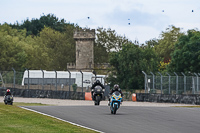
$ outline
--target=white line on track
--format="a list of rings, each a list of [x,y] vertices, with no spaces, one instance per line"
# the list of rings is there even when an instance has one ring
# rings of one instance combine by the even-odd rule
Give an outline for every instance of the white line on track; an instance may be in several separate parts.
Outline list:
[[[87,129],[95,131],[100,133],[104,133],[104,132],[97,130],[84,126],[71,122],[57,117],[43,113],[38,111],[34,110],[24,107],[19,106],[21,107],[19,108],[22,108],[26,110],[27,110],[41,114],[47,116],[60,120],[71,124],[77,126]]]

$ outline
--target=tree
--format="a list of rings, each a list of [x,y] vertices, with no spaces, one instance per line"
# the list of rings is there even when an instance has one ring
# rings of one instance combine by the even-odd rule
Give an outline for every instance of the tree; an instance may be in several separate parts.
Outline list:
[[[64,32],[66,30],[66,26],[73,25],[71,26],[76,27],[78,26],[73,24],[67,23],[66,24],[66,20],[62,19],[60,20],[53,14],[47,14],[49,15],[44,15],[39,18],[40,19],[36,19],[28,20],[30,19],[23,20],[25,21],[21,24],[20,25],[17,21],[17,23],[12,25],[12,24],[9,25],[13,28],[20,29],[26,29],[27,31],[27,36],[30,35],[35,35],[33,36],[39,35],[37,34],[41,32],[44,27],[49,27],[55,30],[60,32]]]
[[[132,43],[122,44],[122,50],[119,50],[119,52],[114,52],[111,54],[110,63],[113,66],[112,69],[111,73],[108,79],[112,86],[113,85],[116,83],[118,83],[121,87],[123,89],[142,89],[144,81],[143,82],[144,76],[142,73],[143,70],[153,71],[157,69],[158,64],[155,52],[154,53],[153,48],[147,46],[142,48],[137,45],[135,45]]]
[[[199,72],[200,64],[200,31],[194,30],[188,30],[187,35],[185,35],[181,36],[175,46],[175,50],[174,51],[172,54],[172,59],[168,67],[168,71],[185,72]]]
[[[65,34],[66,33],[61,33],[52,29],[48,27],[46,27],[40,32],[40,36],[38,36],[35,40],[34,49],[36,50],[34,54],[34,58],[33,61],[34,61],[36,65],[33,67],[38,69],[38,67],[48,70],[54,70],[52,69],[59,70],[66,70],[67,63],[74,61],[75,57],[72,58],[72,55],[76,55],[73,53],[75,52],[74,48],[75,42],[71,42],[73,36],[70,37]],[[72,46],[73,44],[73,48]]]
[[[142,62],[144,63],[145,67],[144,71],[148,73],[152,71],[153,72],[159,71],[158,70],[161,64],[159,63],[162,59],[163,58],[159,57],[155,50],[155,48],[158,44],[158,40],[156,39],[151,39],[153,40],[146,41],[146,45],[142,45],[141,47],[143,50],[143,60]]]
[[[118,51],[122,48],[122,44],[130,42],[125,36],[121,36],[116,34],[115,30],[101,28],[99,27],[96,31],[96,38],[94,46],[94,62],[97,63],[108,63],[109,61],[109,54],[113,51]]]
[[[101,45],[97,45],[95,42],[94,47],[94,62],[97,63],[108,63],[109,61],[109,53],[107,52],[105,47]]]
[[[19,31],[15,29],[13,29],[7,24],[2,24],[4,25],[0,25],[0,70],[7,70],[12,68],[13,67],[16,69],[22,69],[20,68],[24,67],[24,63],[25,63],[27,59],[27,55],[25,51],[24,50],[24,46],[26,42],[25,41],[26,31],[24,30]]]
[[[163,60],[163,62],[168,63],[171,59],[171,52],[172,54],[174,50],[174,46],[180,36],[184,35],[184,33],[182,33],[180,28],[176,28],[176,27],[172,25],[168,27],[165,32],[162,32],[160,39],[158,41],[158,45],[155,45],[155,50],[159,57],[161,57]]]
[[[118,34],[114,31],[116,30],[111,30],[110,28],[106,30],[107,29],[102,28],[98,28],[97,30],[97,34],[96,41],[97,46],[104,46],[106,48],[107,52],[115,51],[119,51],[122,47],[122,43],[123,44],[130,42],[128,39],[127,40],[125,36],[116,35]]]

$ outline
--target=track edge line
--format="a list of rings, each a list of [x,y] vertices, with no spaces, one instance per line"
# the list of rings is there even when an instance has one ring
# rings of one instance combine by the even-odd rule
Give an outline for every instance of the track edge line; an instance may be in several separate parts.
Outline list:
[[[70,124],[81,127],[87,129],[95,131],[100,133],[104,133],[104,132],[94,129],[84,126],[83,126],[79,124],[74,123],[60,118],[50,115],[44,113],[31,109],[25,107],[19,106],[20,108],[30,111],[41,114],[47,116],[60,120],[64,122],[70,123]]]

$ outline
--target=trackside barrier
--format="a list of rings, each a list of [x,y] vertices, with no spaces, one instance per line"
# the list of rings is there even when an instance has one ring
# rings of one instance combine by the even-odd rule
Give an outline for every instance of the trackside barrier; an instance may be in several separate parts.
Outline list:
[[[15,96],[13,97],[21,97],[38,98],[47,98],[60,99],[64,99],[81,100],[85,100],[85,97],[87,98],[86,100],[92,100],[91,96],[91,92],[68,91],[60,90],[50,90],[34,89],[23,89],[7,87],[5,88],[0,87],[0,96],[4,96],[6,91],[6,89],[10,89],[12,94]],[[107,99],[110,90],[109,86],[105,86],[105,92],[103,96],[103,100]],[[86,93],[86,97],[85,95]]]
[[[91,93],[92,92],[85,92],[85,100],[90,100],[91,101],[92,100]]]
[[[167,103],[176,103],[193,104],[200,105],[200,94],[184,94],[180,95],[172,94],[153,94],[147,93],[149,94],[145,93],[136,93],[136,98],[138,102],[150,102]]]
[[[66,99],[81,100],[85,100],[85,93],[80,92],[76,92],[62,91],[44,90],[36,89],[24,89],[10,88],[6,88],[9,89],[10,89],[12,94],[15,96],[13,97],[22,97],[39,98],[44,98],[61,99]],[[1,89],[0,90],[0,96],[4,96],[6,91],[6,89]]]

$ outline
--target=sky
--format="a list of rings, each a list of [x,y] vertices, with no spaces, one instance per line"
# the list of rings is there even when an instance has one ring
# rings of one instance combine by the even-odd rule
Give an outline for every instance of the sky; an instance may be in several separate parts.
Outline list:
[[[0,0],[0,23],[2,24],[6,23],[13,24],[17,22],[21,23],[27,18],[30,20],[34,18],[39,18],[44,15],[53,14],[60,19],[65,19],[67,23],[72,23],[77,24],[82,27],[87,27],[91,29],[97,29],[98,27],[109,28],[116,31],[117,35],[126,36],[129,40],[133,41],[137,40],[141,44],[147,41],[155,38],[159,39],[161,33],[167,29],[171,25],[181,28],[183,32],[187,32],[188,29],[200,29],[200,0]]]

